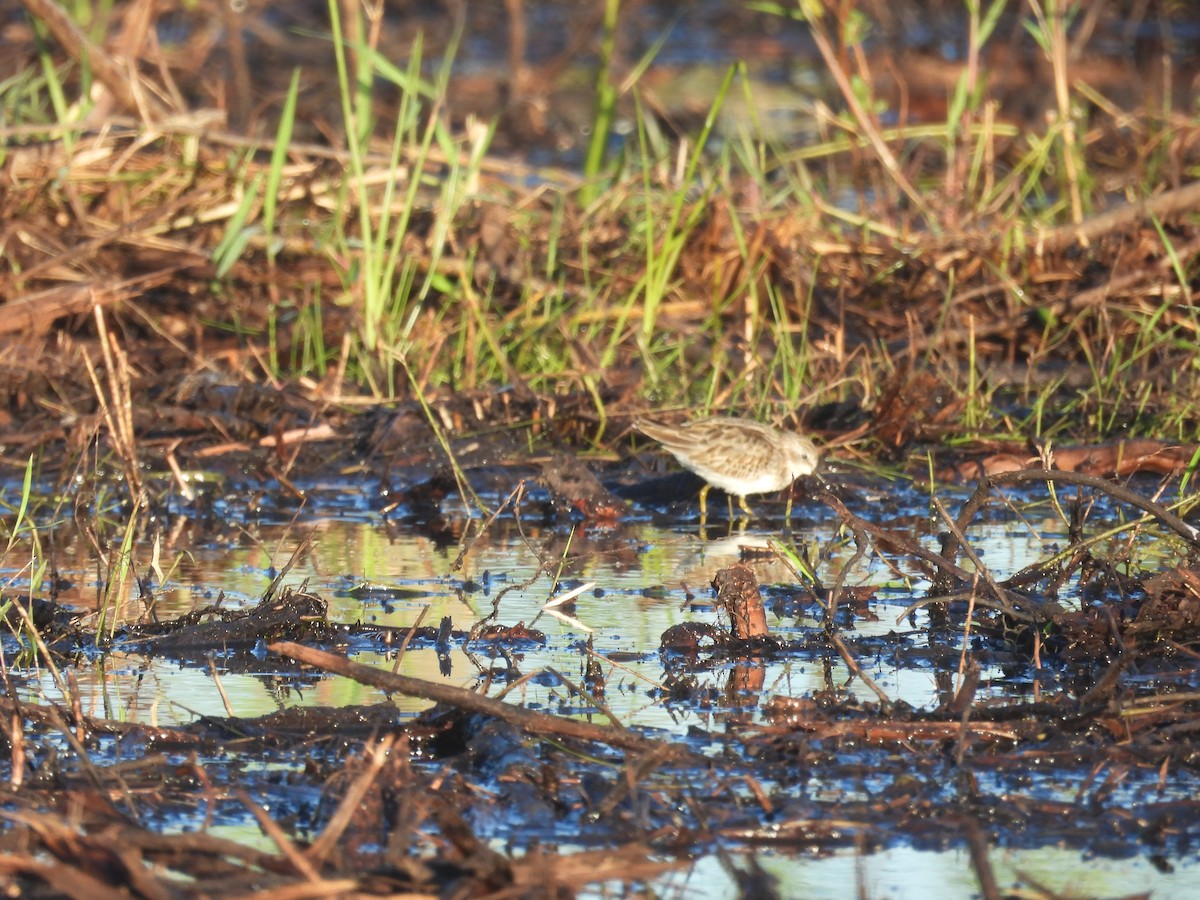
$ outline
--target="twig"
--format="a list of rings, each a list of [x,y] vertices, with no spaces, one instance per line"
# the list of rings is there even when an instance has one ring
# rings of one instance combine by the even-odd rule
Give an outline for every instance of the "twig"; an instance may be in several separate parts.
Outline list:
[[[449,568],[452,573],[460,570],[468,554],[475,544],[510,504],[515,504],[526,487],[526,482],[523,478],[510,493],[489,516],[487,520],[481,525],[475,536],[466,542],[463,548]],[[446,452],[450,453],[447,445]]]
[[[207,656],[208,665],[214,683],[222,700],[227,715],[232,719],[237,717],[232,707],[228,696],[225,690],[215,663],[214,655],[210,652]]]
[[[297,872],[309,882],[321,882],[321,877],[303,853],[299,851],[280,827],[244,790],[239,788],[234,792],[238,799],[255,818],[263,830]]]
[[[1000,890],[988,854],[987,837],[974,819],[968,819],[964,824],[972,865],[975,871],[981,895],[985,900],[999,900],[1004,895]]]
[[[167,111],[157,98],[145,91],[142,86],[127,77],[127,70],[121,66],[100,47],[91,42],[59,6],[49,0],[20,0],[30,15],[42,21],[66,52],[81,66],[91,71],[123,107],[137,111],[143,118],[163,116]]]
[[[995,600],[976,595],[974,601],[975,606],[1000,612],[1018,621],[1030,623],[1049,621],[1060,611],[1060,607],[1052,601],[1037,601],[1030,598],[1022,598],[1022,605],[1034,607],[1031,612],[1015,607],[1004,599]],[[944,594],[931,594],[914,602],[897,614],[896,621],[900,622],[917,610],[938,603],[947,603],[955,601],[971,601],[973,589]]]
[[[420,613],[415,621],[406,632],[402,642],[398,650],[395,662],[392,669],[393,674],[397,673],[408,647],[411,641],[430,609],[430,605],[426,605],[421,608]]]
[[[858,94],[838,59],[822,17],[809,17],[810,34],[820,53],[828,71],[837,85],[844,101],[851,112],[861,132],[880,163],[912,204],[934,226],[935,221],[922,195],[912,184],[902,170],[895,156],[882,138],[879,131],[858,98]]]
[[[949,564],[953,565],[960,549],[966,546],[960,535],[982,507],[992,488],[1002,485],[1023,483],[1032,481],[1059,482],[1090,487],[1107,494],[1117,500],[1139,508],[1155,517],[1186,541],[1193,549],[1200,549],[1200,532],[1161,505],[1121,485],[1100,477],[1056,469],[1025,469],[1010,472],[998,473],[984,478],[964,505],[956,521],[957,529],[943,540],[942,555]],[[943,571],[934,587],[934,591],[947,592],[947,571]]]
[[[511,705],[457,687],[391,673],[353,662],[341,656],[287,641],[269,644],[270,651],[383,690],[421,698],[450,705],[462,710],[493,716],[535,735],[553,735],[597,742],[623,749],[646,751],[664,747],[665,741],[644,738],[632,733],[538,712]],[[690,757],[690,751],[672,744],[673,754],[681,758]]]
[[[321,834],[306,851],[307,860],[318,865],[322,864],[337,845],[342,835],[358,813],[360,804],[376,781],[396,744],[396,737],[391,734],[369,749],[368,766],[351,785]]]
[[[1192,211],[1200,204],[1200,181],[1196,181],[1147,200],[1137,202],[1091,218],[1081,223],[1059,227],[1040,237],[1031,234],[1029,244],[1037,248],[1041,254],[1064,249],[1076,243],[1087,244],[1093,239],[1122,227],[1151,217],[1162,218],[1177,212]]]
[[[562,673],[552,667],[547,667],[546,671],[560,679],[567,687],[593,704],[612,722],[614,727],[623,732],[628,732],[628,728],[619,720],[606,703],[589,690],[568,678]]]
[[[1045,604],[1037,601],[1028,601],[1037,604],[1032,617],[1025,614],[1021,607],[1028,604],[1024,597],[1013,603],[1010,593],[999,584],[966,539],[964,534],[937,497],[932,497],[932,503],[963,551],[975,568],[976,578],[969,596],[969,606],[967,622],[968,635],[964,635],[964,653],[966,645],[966,638],[969,634],[969,623],[976,601],[975,584],[978,578],[982,578],[991,590],[996,599],[996,608],[1014,617],[1032,621],[1049,618],[1049,610]]]
[[[950,714],[960,714],[960,727],[955,749],[955,760],[957,765],[961,767],[965,755],[970,728],[971,711],[981,677],[981,668],[972,657],[967,666],[959,688],[946,711]]]
[[[835,633],[831,633],[827,636],[852,672],[880,699],[882,708],[885,714],[890,714],[893,708],[893,703],[883,690],[867,675],[840,636]]]
[[[863,519],[851,512],[839,498],[828,489],[818,490],[816,496],[834,510],[848,527],[861,529],[878,544],[882,543],[903,553],[927,562],[943,576],[952,576],[961,582],[966,583],[972,579],[971,573],[956,565],[953,561],[930,550],[907,536],[887,529]],[[932,571],[927,570],[926,574],[932,575]]]
[[[589,657],[622,672],[651,686],[656,690],[664,693],[669,691],[668,685],[650,678],[643,673],[631,667],[609,658],[589,647],[585,651]]]

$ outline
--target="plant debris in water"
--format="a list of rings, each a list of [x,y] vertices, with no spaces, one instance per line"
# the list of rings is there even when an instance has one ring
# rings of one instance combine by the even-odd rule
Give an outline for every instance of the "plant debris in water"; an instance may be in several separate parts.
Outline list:
[[[738,850],[867,852],[905,839],[918,847],[967,847],[981,896],[1000,897],[989,849],[1061,845],[1097,857],[1142,856],[1161,871],[1195,863],[1200,575],[1193,480],[1200,444],[1196,117],[1187,5],[964,4],[946,58],[905,40],[901,25],[923,6],[806,2],[794,10],[733,9],[683,30],[723,35],[742,61],[712,80],[678,65],[655,2],[605,18],[569,4],[470,4],[365,16],[304,3],[277,10],[203,4],[182,11],[124,3],[75,22],[52,0],[24,0],[6,15],[0,122],[0,439],[7,539],[0,777],[5,779],[0,875],[9,890],[37,896],[390,895],[566,895],[599,884],[651,884],[696,856]],[[329,508],[462,550],[453,568],[500,522],[539,523],[575,548],[597,533],[631,544],[647,519],[707,535],[734,528],[716,499],[696,526],[697,478],[673,472],[630,429],[648,411],[663,420],[733,413],[804,431],[825,449],[825,472],[790,489],[803,517],[831,522],[852,554],[844,561],[790,539],[778,497],[754,504],[774,542],[712,582],[722,624],[684,621],[632,655],[658,655],[665,676],[647,695],[666,710],[708,711],[707,724],[679,734],[623,725],[610,702],[619,662],[579,643],[580,675],[521,671],[521,652],[554,642],[536,623],[506,620],[501,588],[482,620],[391,627],[335,621],[321,592],[288,583],[285,565],[255,606],[215,601],[165,623],[154,612],[166,549],[223,536],[251,519],[300,522]],[[172,728],[85,715],[76,681],[82,665],[115,650],[308,686],[333,674],[431,706],[286,707],[260,718],[206,715]],[[978,551],[971,531],[984,517],[1015,518],[1014,493],[1050,508],[1066,537],[1036,563],[1001,577]],[[352,656],[433,647],[446,670],[449,646],[486,646],[495,661],[474,691],[361,665]],[[89,546],[98,585],[93,609],[66,607],[57,554],[68,538]],[[880,605],[867,560],[905,586],[904,631],[862,633]],[[937,702],[915,709],[870,678],[882,659],[932,679]],[[824,687],[801,696],[765,679],[775,663],[820,670]],[[559,708],[530,709],[513,698],[531,680],[553,687]],[[1156,64],[1095,52],[1138,32]],[[496,33],[508,36],[485,78],[465,55]],[[767,559],[793,567],[791,583],[761,591],[755,565]],[[730,876],[760,896],[778,889],[752,859]],[[565,21],[564,41],[532,46],[535,21]],[[802,124],[777,134],[764,126],[778,107],[803,110]],[[251,823],[259,844],[217,836],[212,826]],[[778,627],[801,609],[819,611],[814,628]],[[894,486],[909,482],[928,492],[920,510]],[[752,63],[797,58],[785,79]],[[948,481],[975,485],[952,514]],[[1156,16],[1151,30],[1118,14]],[[560,578],[543,559],[532,578]],[[567,607],[549,614],[587,628]]]
[[[1185,549],[1176,568],[1142,580],[1121,574],[1092,555],[1083,539],[1065,548],[1057,565],[1003,579],[960,568],[956,540],[980,505],[970,498],[946,534],[946,549],[920,556],[943,595],[926,598],[930,625],[886,637],[856,636],[853,591],[797,577],[824,614],[824,627],[775,634],[751,561],[719,571],[712,585],[727,628],[695,622],[664,632],[660,649],[666,680],[657,701],[671,708],[711,709],[710,725],[676,736],[622,726],[605,703],[612,666],[601,658],[578,684],[556,672],[553,683],[570,715],[526,708],[500,697],[356,663],[345,655],[395,647],[400,636],[379,626],[333,624],[320,597],[291,589],[242,611],[212,606],[159,625],[131,625],[112,636],[113,646],[204,666],[218,651],[224,671],[265,671],[297,685],[331,674],[434,704],[421,714],[403,713],[393,704],[285,709],[259,718],[203,716],[191,725],[169,728],[94,718],[77,707],[5,700],[9,756],[16,763],[9,795],[10,874],[72,894],[139,883],[173,892],[187,874],[191,896],[308,881],[325,891],[490,893],[576,887],[595,880],[651,880],[692,854],[734,844],[790,852],[882,848],[902,834],[917,847],[1035,847],[1053,843],[1091,854],[1111,852],[1114,841],[1167,867],[1198,839],[1194,805],[1197,717],[1192,664],[1200,623],[1200,575]],[[882,656],[928,671],[937,684],[938,703],[922,710],[890,698],[867,674]],[[97,642],[79,621],[42,604],[38,630],[60,667]],[[270,852],[191,832],[163,835],[160,823],[198,820],[213,824],[253,818],[276,845]],[[765,684],[766,663],[788,660],[826,669],[826,689],[796,697]],[[864,548],[907,547],[906,529],[868,525],[826,489],[817,489]],[[493,624],[452,640],[522,647],[547,638],[528,627]],[[992,694],[981,679],[985,671],[1032,672],[1041,688],[1025,699]],[[838,660],[878,698],[863,702],[830,676]],[[1055,600],[1055,584],[1070,580],[1094,599],[1082,608]],[[406,648],[436,645],[448,636],[426,626],[403,635]],[[571,844],[570,864],[546,870],[547,843]],[[514,846],[543,848],[517,860],[492,849],[496,837]],[[285,782],[272,781],[272,761],[290,768]],[[90,814],[64,817],[62,797]],[[982,881],[990,876],[985,853],[974,857]],[[28,600],[10,605],[10,618],[28,608]],[[269,814],[250,796],[272,797]]]

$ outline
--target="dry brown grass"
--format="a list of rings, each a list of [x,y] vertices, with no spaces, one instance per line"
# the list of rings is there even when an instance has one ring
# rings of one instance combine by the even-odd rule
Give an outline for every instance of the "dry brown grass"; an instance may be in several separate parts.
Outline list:
[[[969,133],[951,160],[944,141],[881,128],[868,110],[823,120],[829,152],[815,164],[776,159],[799,182],[780,203],[774,175],[724,165],[704,174],[721,185],[710,197],[688,197],[669,170],[654,169],[649,194],[639,171],[617,178],[589,209],[578,206],[577,176],[477,154],[481,134],[468,121],[456,132],[457,150],[401,148],[400,185],[420,179],[411,208],[391,194],[390,222],[404,212],[405,232],[388,237],[411,282],[388,319],[381,345],[364,347],[363,222],[385,222],[385,186],[398,180],[386,141],[363,157],[363,178],[349,180],[352,160],[324,115],[326,90],[315,90],[301,117],[330,140],[288,145],[274,234],[257,229],[263,206],[250,187],[271,174],[271,141],[230,133],[222,115],[185,105],[198,85],[151,39],[152,21],[122,35],[144,62],[134,79],[122,65],[96,69],[108,100],[134,116],[105,115],[102,126],[8,128],[0,198],[0,332],[26,361],[56,344],[71,356],[74,339],[94,340],[92,310],[105,307],[131,359],[146,375],[215,373],[274,384],[290,379],[336,401],[514,387],[546,412],[556,397],[584,397],[594,420],[622,422],[621,411],[649,403],[751,408],[778,418],[802,406],[831,405],[815,424],[843,432],[865,425],[863,413],[915,371],[929,372],[953,399],[936,413],[943,438],[1011,428],[1035,435],[1061,427],[1097,437],[1128,427],[1194,437],[1200,422],[1188,409],[1200,396],[1192,349],[1198,336],[1190,285],[1200,240],[1191,216],[1200,188],[1177,180],[1193,165],[1198,123],[1190,117],[1140,118],[1097,102],[1090,123],[1066,147],[1090,166],[1070,173],[1062,226],[1021,212],[1019,168],[1037,137],[998,128],[993,106],[973,107]],[[663,299],[649,314],[640,299],[654,250],[675,237],[683,243]],[[444,174],[457,165],[470,172],[466,202],[447,223],[440,220]],[[846,53],[832,24],[822,35],[828,65],[875,79],[866,58]],[[993,192],[929,191],[927,185],[960,186],[964,159],[977,149]],[[642,233],[679,202],[694,224],[676,235]],[[67,57],[83,54],[87,39],[61,23],[53,31]],[[213,256],[239,224],[244,245],[231,266]],[[855,184],[863,188],[854,211],[827,198]],[[1112,204],[1104,180],[1120,184],[1131,204],[1083,215]],[[1036,423],[1018,410],[1038,406],[1063,409]],[[1123,400],[1111,395],[1120,383],[1146,389]],[[395,39],[376,21],[370,38],[378,45]],[[901,442],[932,434],[916,426],[896,438]],[[1068,76],[1055,64],[1055,97]],[[865,143],[844,142],[858,128]]]

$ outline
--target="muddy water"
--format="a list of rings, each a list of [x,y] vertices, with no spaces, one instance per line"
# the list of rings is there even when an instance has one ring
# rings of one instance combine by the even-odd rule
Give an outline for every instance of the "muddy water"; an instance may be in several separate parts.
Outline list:
[[[771,699],[836,696],[840,703],[874,704],[878,698],[821,639],[826,612],[788,567],[768,551],[783,537],[778,527],[731,528],[718,520],[702,530],[686,507],[675,516],[639,510],[618,526],[554,524],[535,517],[501,517],[482,532],[452,497],[435,528],[417,519],[384,520],[356,488],[331,486],[300,525],[272,515],[232,516],[219,530],[193,521],[178,509],[159,533],[161,585],[151,572],[149,543],[134,549],[139,571],[151,580],[153,604],[130,593],[124,612],[130,620],[169,619],[218,602],[230,609],[253,605],[290,561],[284,581],[323,597],[335,622],[367,626],[342,648],[359,662],[426,679],[495,692],[519,681],[507,700],[561,715],[580,715],[604,724],[605,717],[570,694],[556,674],[582,681],[589,637],[605,677],[604,703],[623,724],[692,743],[703,752],[772,724],[764,710]],[[185,725],[203,717],[252,717],[295,706],[344,706],[389,703],[414,716],[429,704],[332,676],[288,674],[262,646],[254,651],[261,665],[229,665],[222,646],[182,660],[148,655],[117,640],[114,650],[87,654],[73,670],[84,712],[101,718],[158,725]],[[903,561],[869,554],[847,573],[846,587],[874,589],[836,614],[839,633],[854,647],[859,663],[891,701],[931,710],[958,684],[958,644],[934,645],[927,611],[912,606],[930,588]],[[779,878],[784,896],[929,896],[968,896],[977,889],[967,850],[939,839],[875,830],[867,854],[850,847],[815,857],[778,850],[759,853],[759,865]],[[1016,884],[1018,871],[1055,890],[1081,896],[1118,895],[1152,888],[1157,896],[1192,896],[1200,892],[1200,868],[1191,858],[1171,859],[1172,873],[1153,866],[1143,845],[1114,840],[1110,855],[1058,844],[1053,827],[1044,835],[1007,835],[990,854],[1002,886]],[[659,653],[660,634],[685,621],[724,624],[709,585],[716,571],[747,558],[763,589],[771,629],[790,649],[751,660],[761,688],[730,694],[727,683],[743,661]],[[1065,529],[1047,505],[1035,504],[977,525],[967,536],[998,579],[1046,557],[1065,542]],[[897,776],[876,752],[865,746],[844,753],[836,770],[758,776],[762,787],[801,802],[848,802],[888,796]],[[1103,773],[1054,765],[1038,770],[1034,759],[1028,771],[980,768],[977,785],[993,797],[1019,796],[1068,806],[1089,802]],[[1066,692],[1065,671],[1052,663],[1036,669],[1023,655],[993,650],[977,654],[983,670],[976,702],[1032,700]],[[1159,770],[1131,767],[1105,787],[1104,803],[1133,810],[1146,799],[1187,802],[1200,790],[1200,776],[1178,765],[1163,782]],[[818,572],[828,585],[850,561],[855,549],[827,509],[801,506],[787,540],[819,555]],[[58,540],[55,559],[64,601],[92,610],[100,592],[93,552],[82,538]],[[702,854],[691,869],[663,878],[658,889],[673,896],[733,896],[737,890],[716,856]],[[501,647],[463,641],[465,632],[484,618],[509,627],[523,622],[546,638]],[[929,510],[918,492],[885,510],[907,518],[920,541],[936,546]],[[406,630],[421,618],[431,626],[449,619],[455,634],[445,647],[416,639],[399,660],[395,648]],[[43,703],[63,700],[52,674],[36,667],[15,672],[28,700]],[[490,835],[499,847],[518,835],[571,845],[572,836],[540,832],[532,822],[500,822]],[[1194,672],[1178,669],[1140,682],[1143,690],[1194,688]],[[250,843],[263,841],[252,822],[217,822],[216,832]],[[569,621],[542,610],[551,597],[588,584],[566,611]],[[666,683],[683,672],[713,689],[675,695]],[[169,828],[197,827],[184,817]],[[1079,604],[1068,588],[1058,599]],[[391,629],[391,644],[377,637]]]
[[[467,542],[439,543],[430,537],[383,526],[380,522],[330,518],[301,526],[258,524],[216,543],[192,543],[167,582],[156,587],[153,615],[164,621],[217,602],[234,609],[255,603],[302,542],[308,547],[293,563],[285,582],[307,587],[328,602],[330,617],[337,622],[398,630],[410,627],[423,615],[423,623],[434,626],[447,617],[459,633],[486,618],[502,625],[525,624],[545,634],[545,645],[527,641],[516,650],[513,671],[483,642],[465,650],[461,633],[441,659],[438,649],[419,642],[405,650],[398,672],[472,687],[488,672],[510,678],[551,667],[574,679],[581,673],[581,645],[591,634],[597,655],[620,657],[616,677],[627,679],[634,690],[610,697],[610,708],[628,724],[683,732],[688,728],[644,696],[662,681],[662,663],[657,653],[661,632],[684,621],[718,621],[709,584],[717,571],[739,560],[743,547],[764,548],[775,535],[750,530],[704,540],[686,530],[665,530],[645,522],[617,530],[573,531],[500,520],[471,544],[459,568],[454,567]],[[114,697],[123,719],[164,724],[185,724],[196,714],[226,714],[210,672],[123,652],[119,649],[97,659],[90,673],[80,673],[81,684],[95,683],[96,715],[111,716]],[[71,583],[59,599],[93,610],[100,590],[86,546],[78,541],[62,549],[58,561],[60,577]],[[256,674],[220,674],[222,685],[237,716],[254,716],[277,709],[279,695]],[[382,694],[333,677],[298,695],[293,701],[317,705],[379,702]],[[778,623],[782,634],[818,629],[821,609],[812,603],[788,605],[797,613]],[[775,560],[755,564],[761,581],[786,602],[789,598],[790,570]],[[568,610],[576,625],[543,612],[542,607],[555,595],[591,583]],[[527,703],[552,708],[551,691],[534,681],[521,689]],[[393,668],[396,654],[369,650],[354,655],[361,662]],[[146,601],[130,598],[125,616],[145,621],[152,614]],[[222,648],[212,648],[212,659],[219,675]],[[817,530],[797,531],[797,538],[820,539]],[[53,696],[49,674],[42,685]],[[850,552],[839,547],[834,558]]]
[[[610,710],[628,724],[684,733],[689,724],[643,696],[661,683],[664,665],[658,653],[660,635],[672,625],[695,621],[721,623],[710,586],[715,573],[752,553],[764,553],[752,566],[777,614],[771,626],[780,637],[799,639],[820,630],[825,610],[801,589],[788,566],[765,555],[781,533],[714,522],[701,538],[696,524],[669,529],[646,520],[611,529],[551,528],[502,518],[480,537],[450,543],[358,516],[309,520],[304,525],[248,524],[218,540],[190,542],[184,530],[161,555],[167,581],[153,585],[153,603],[130,595],[121,616],[131,621],[169,620],[210,604],[235,609],[254,604],[289,560],[293,560],[285,584],[305,585],[328,602],[330,618],[341,623],[405,630],[421,618],[433,626],[448,617],[459,632],[487,618],[502,626],[523,623],[544,633],[547,642],[522,644],[509,677],[550,668],[578,678],[584,656],[580,645],[591,635],[596,654],[619,659],[611,677],[626,679],[634,690],[609,698]],[[195,714],[224,714],[222,700],[211,688],[213,673],[121,651],[120,639],[114,651],[97,658],[91,671],[80,673],[81,684],[95,683],[96,715],[111,716],[114,703],[126,720],[168,725],[190,722]],[[483,643],[464,650],[461,634],[441,660],[437,649],[420,643],[407,649],[397,671],[467,686],[506,665]],[[927,584],[917,581],[879,588],[874,621],[856,620],[856,634],[885,637],[894,630],[913,632],[925,627],[923,611],[898,622],[897,618]],[[80,539],[59,548],[58,575],[68,583],[59,600],[94,611],[101,591],[89,546]],[[276,709],[280,698],[258,675],[221,675],[234,714],[251,717]],[[920,707],[936,700],[928,674],[885,665],[873,674],[891,696]],[[294,699],[311,704],[378,702],[381,694],[333,677]],[[824,526],[794,527],[792,541],[830,547],[823,565],[830,569],[845,563],[853,549]],[[791,692],[803,694],[824,687],[823,672],[785,662],[770,667],[768,680],[785,679]],[[574,624],[542,611],[554,596],[591,583],[567,610]],[[550,707],[550,691],[534,682],[522,688],[527,702]],[[1015,568],[1032,559],[1035,548],[1026,542],[1009,546]],[[392,668],[395,654],[360,651],[355,659]],[[874,583],[880,563],[866,564],[855,582]],[[849,692],[869,701],[871,692],[855,682]],[[212,661],[220,675],[221,648],[212,648]],[[53,696],[52,681],[47,673],[43,687]],[[834,680],[848,681],[844,668]]]

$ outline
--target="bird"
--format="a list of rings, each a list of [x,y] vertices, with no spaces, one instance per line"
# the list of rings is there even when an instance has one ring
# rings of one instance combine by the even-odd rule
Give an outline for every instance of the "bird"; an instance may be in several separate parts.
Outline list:
[[[699,495],[701,518],[705,519],[707,493],[714,486],[738,498],[740,507],[750,518],[754,515],[746,501],[746,495],[778,491],[788,488],[796,478],[814,472],[820,461],[820,452],[811,440],[798,434],[748,419],[731,417],[711,417],[675,425],[662,424],[639,418],[634,421],[634,428],[660,443],[686,468],[703,478],[706,483]],[[790,520],[791,504],[789,495],[787,514]]]

